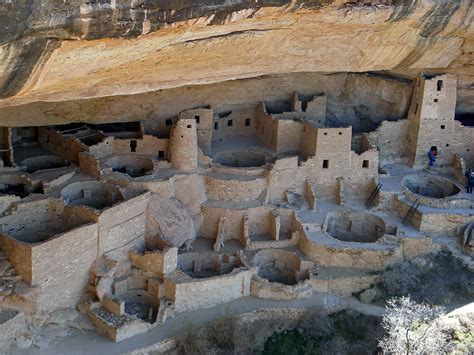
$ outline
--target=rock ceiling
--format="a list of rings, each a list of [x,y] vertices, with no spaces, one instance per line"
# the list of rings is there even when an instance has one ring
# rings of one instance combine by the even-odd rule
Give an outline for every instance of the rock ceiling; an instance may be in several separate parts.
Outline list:
[[[402,1],[364,1],[360,3],[344,1],[256,1],[251,2],[171,1],[67,1],[59,5],[49,1],[32,0],[21,5],[9,3],[0,6],[0,71],[0,125],[46,124],[87,119],[82,115],[61,115],[71,111],[86,110],[90,121],[94,121],[94,112],[100,113],[100,106],[118,96],[158,93],[197,85],[222,89],[222,83],[272,77],[274,87],[270,89],[266,86],[260,90],[278,91],[278,77],[282,86],[290,77],[304,73],[374,73],[388,77],[412,78],[421,71],[454,73],[458,75],[458,113],[474,113],[474,7],[471,1]],[[204,104],[213,95],[210,89],[200,104]],[[116,117],[122,120],[132,119],[125,115],[121,117],[117,110]],[[98,113],[96,121],[108,121]]]

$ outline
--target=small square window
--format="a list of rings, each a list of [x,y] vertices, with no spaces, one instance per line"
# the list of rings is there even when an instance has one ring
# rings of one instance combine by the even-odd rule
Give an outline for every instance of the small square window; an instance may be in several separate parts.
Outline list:
[[[322,133],[326,136],[327,134],[327,132]]]
[[[339,135],[342,135],[342,132],[338,132]]]
[[[214,125],[214,130],[218,130],[218,122],[215,122]]]
[[[231,127],[232,125],[233,127],[233,120],[231,119],[227,121],[227,126]]]
[[[441,129],[445,129],[445,125],[441,125],[440,127]]]
[[[171,119],[167,119],[165,122],[166,126],[171,126],[172,124],[172,120]]]
[[[365,168],[369,168],[369,160],[363,160],[363,162],[362,167]]]
[[[192,125],[187,125],[187,128],[192,128]]]
[[[164,158],[165,154],[166,153],[162,150],[161,150],[159,151],[158,152],[158,158]]]
[[[250,126],[251,122],[252,121],[248,118],[246,119],[245,120],[245,126]]]
[[[446,147],[449,147],[449,144],[447,142]]]
[[[329,167],[329,160],[323,160],[323,169],[328,169]]]
[[[434,102],[437,103],[438,101],[438,99],[434,99]]]
[[[196,123],[199,124],[200,122],[200,116],[198,115],[196,115],[195,118]]]
[[[132,152],[136,152],[137,145],[137,141],[135,140],[131,140],[130,143],[130,151]]]

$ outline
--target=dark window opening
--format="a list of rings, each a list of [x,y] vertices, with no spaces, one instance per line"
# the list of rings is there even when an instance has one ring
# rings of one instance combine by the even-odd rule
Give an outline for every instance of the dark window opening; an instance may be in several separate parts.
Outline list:
[[[245,126],[250,126],[251,121],[248,117],[246,120],[245,118]]]
[[[227,121],[227,126],[231,127],[232,125],[233,127],[233,119],[232,121],[231,119]]]
[[[449,147],[449,144],[446,144],[446,147]]]
[[[365,168],[369,168],[369,160],[363,160],[363,162],[362,167]]]
[[[89,124],[88,126],[91,128],[102,131],[106,133],[125,132],[139,132],[141,127],[141,123],[139,122],[115,122],[117,123],[97,124]]]
[[[159,151],[158,152],[158,158],[164,158],[165,154],[166,153],[162,150],[161,150]]]
[[[135,140],[131,140],[130,143],[130,148],[131,152],[136,152],[137,145],[137,141]]]
[[[165,121],[166,125],[167,126],[173,125],[172,124],[172,120],[170,119],[168,119]]]
[[[187,125],[187,128],[192,128],[192,125]]]
[[[438,99],[434,99],[435,104],[437,101],[438,103]]]
[[[323,160],[323,169],[328,169],[329,167],[329,160]]]
[[[463,126],[472,127],[474,127],[474,112],[472,113],[462,113],[456,114],[455,119],[455,120],[460,121]]]
[[[441,91],[443,86],[443,80],[438,80],[437,83],[437,91]]]
[[[339,135],[342,135],[342,132],[338,132]]]
[[[327,135],[327,132],[324,132],[324,135]]]
[[[302,101],[302,106],[301,104],[302,108],[302,111],[305,112],[307,111],[308,103],[307,101]]]
[[[198,115],[196,115],[195,118],[196,123],[199,124],[200,122],[200,116]]]
[[[218,130],[218,122],[215,122],[214,125],[214,129],[217,130]]]
[[[440,127],[441,129],[445,129],[445,125],[441,125]]]

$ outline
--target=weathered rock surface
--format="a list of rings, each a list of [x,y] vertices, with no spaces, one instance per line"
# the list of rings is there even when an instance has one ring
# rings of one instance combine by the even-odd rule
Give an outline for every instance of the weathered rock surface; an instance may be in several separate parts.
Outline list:
[[[151,198],[147,211],[146,237],[145,241],[148,248],[152,250],[164,248],[166,246],[181,247],[185,241],[196,238],[196,234],[193,220],[189,212],[183,204],[178,200],[156,197]]]
[[[229,91],[237,84],[258,85],[259,80],[271,80],[274,84],[264,93],[279,92],[279,84],[288,80],[298,82],[306,73],[375,72],[411,78],[421,71],[446,72],[458,74],[458,113],[474,112],[474,73],[472,69],[474,44],[473,7],[470,0],[446,1],[442,0],[328,1],[279,1],[235,2],[203,1],[195,2],[173,1],[70,1],[63,3],[30,0],[23,2],[10,2],[0,6],[0,59],[0,125],[50,124],[75,120],[90,121],[127,120],[150,117],[155,111],[179,109],[180,103],[169,106],[166,96],[179,100],[177,95],[193,89],[191,85],[206,85],[207,93],[193,97],[195,105],[209,104],[213,94],[224,86]],[[336,97],[345,88],[340,85],[333,87],[334,104],[345,110],[352,109],[355,118],[380,109],[379,104],[391,103],[398,115],[406,109],[405,93],[390,95],[391,90],[397,91],[396,81],[382,79],[387,91],[365,104],[366,98]],[[144,97],[126,96],[138,103],[132,114],[126,113],[131,105],[117,102],[116,95],[133,95],[144,94]],[[359,86],[360,96],[374,95],[373,87]],[[150,105],[151,97],[160,99]],[[352,102],[350,106],[343,106],[348,100]],[[320,89],[314,84],[312,91]]]

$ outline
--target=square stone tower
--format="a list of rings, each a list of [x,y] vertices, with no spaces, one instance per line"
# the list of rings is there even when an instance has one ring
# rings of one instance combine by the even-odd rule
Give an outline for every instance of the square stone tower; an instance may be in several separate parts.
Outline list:
[[[422,168],[428,166],[428,153],[432,146],[436,147],[438,152],[437,166],[445,166],[451,164],[455,151],[453,144],[454,130],[456,125],[454,120],[455,114],[457,81],[456,76],[448,74],[440,75],[422,75],[417,78],[414,84],[414,89],[413,96],[408,116],[410,122],[408,135],[407,150],[410,165],[415,168]]]

